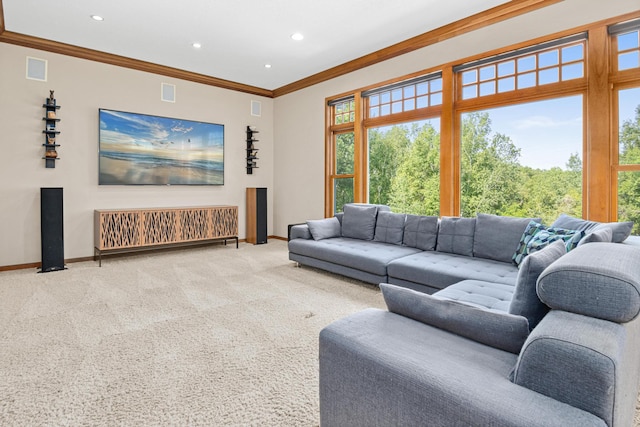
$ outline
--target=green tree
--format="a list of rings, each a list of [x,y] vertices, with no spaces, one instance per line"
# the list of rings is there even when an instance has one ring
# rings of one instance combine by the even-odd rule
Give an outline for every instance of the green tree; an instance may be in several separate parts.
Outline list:
[[[404,160],[409,150],[411,143],[410,134],[404,126],[400,125],[395,125],[386,131],[379,129],[371,129],[368,136],[369,146],[369,203],[383,204],[390,205],[392,182],[397,173],[399,166]]]
[[[640,172],[636,171],[624,171],[618,173],[618,219],[622,221],[634,221],[633,234],[640,234]],[[635,117],[631,119],[624,121],[621,127],[619,135],[619,164],[640,164],[640,104],[635,108]]]
[[[391,187],[390,205],[393,211],[423,215],[439,215],[440,148],[440,134],[431,124],[427,123],[420,127],[415,124],[411,127],[411,132],[415,137],[408,152],[398,170]]]

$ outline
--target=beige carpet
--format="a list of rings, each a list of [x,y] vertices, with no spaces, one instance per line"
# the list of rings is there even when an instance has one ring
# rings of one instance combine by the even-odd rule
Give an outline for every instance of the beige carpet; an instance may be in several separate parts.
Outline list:
[[[65,271],[40,274],[27,270],[0,273],[0,426],[148,426],[152,425],[251,426],[318,426],[317,339],[320,329],[334,320],[367,307],[385,307],[377,288],[308,268],[298,269],[287,259],[286,242],[271,240],[268,245],[213,246],[160,253],[149,253],[104,260],[102,269],[92,262],[74,263]]]

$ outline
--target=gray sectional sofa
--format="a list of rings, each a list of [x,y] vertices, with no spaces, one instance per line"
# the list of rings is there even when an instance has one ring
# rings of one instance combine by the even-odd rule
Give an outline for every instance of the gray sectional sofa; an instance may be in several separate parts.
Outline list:
[[[550,310],[529,333],[526,320],[519,316],[466,304],[392,285],[380,285],[389,310],[369,309],[336,321],[321,331],[319,349],[320,385],[320,417],[322,427],[341,426],[581,426],[632,427],[640,374],[640,247],[612,243],[592,243],[578,248],[562,256],[545,269],[536,282],[538,299]]]
[[[389,311],[369,309],[331,324],[320,333],[320,393],[322,426],[451,425],[542,426],[631,425],[640,376],[640,250],[637,237],[628,238],[633,223],[602,224],[562,215],[548,228],[534,218],[514,218],[480,214],[475,218],[438,218],[395,214],[383,205],[344,205],[344,215],[292,227],[289,245],[290,260],[380,285]]]

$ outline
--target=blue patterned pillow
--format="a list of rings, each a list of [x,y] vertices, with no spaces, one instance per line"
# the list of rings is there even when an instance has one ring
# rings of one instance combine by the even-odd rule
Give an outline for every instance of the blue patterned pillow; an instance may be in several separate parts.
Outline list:
[[[552,243],[558,240],[564,241],[566,250],[568,252],[576,247],[585,234],[585,231],[549,227],[531,220],[521,238],[518,246],[514,254],[512,259],[515,264],[519,266],[527,255],[540,250]]]

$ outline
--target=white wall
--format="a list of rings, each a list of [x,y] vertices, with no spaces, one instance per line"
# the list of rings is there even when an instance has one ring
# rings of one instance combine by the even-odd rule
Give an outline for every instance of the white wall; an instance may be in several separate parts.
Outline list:
[[[237,205],[239,209],[239,238],[245,237],[245,187],[268,187],[268,233],[273,234],[273,99],[261,97],[94,62],[0,43],[0,115],[3,161],[0,170],[0,266],[40,262],[40,187],[64,187],[64,227],[65,259],[85,257],[93,255],[93,209],[210,205]],[[225,125],[225,186],[98,186],[98,111],[103,108],[221,124]],[[47,169],[43,159],[43,102],[53,89],[59,106],[59,159],[54,169]],[[248,176],[245,170],[245,130],[247,125],[256,125],[260,132],[258,169]],[[27,55],[48,60],[48,82],[43,82],[25,79]],[[167,103],[160,100],[161,81],[176,85],[176,103]],[[262,101],[262,117],[250,116],[250,100]]]
[[[288,224],[303,222],[307,219],[324,217],[324,106],[325,98],[429,68],[456,61],[478,54],[624,14],[637,11],[639,5],[637,0],[565,0],[554,5],[442,42],[275,99],[275,171],[274,234],[286,237]]]

